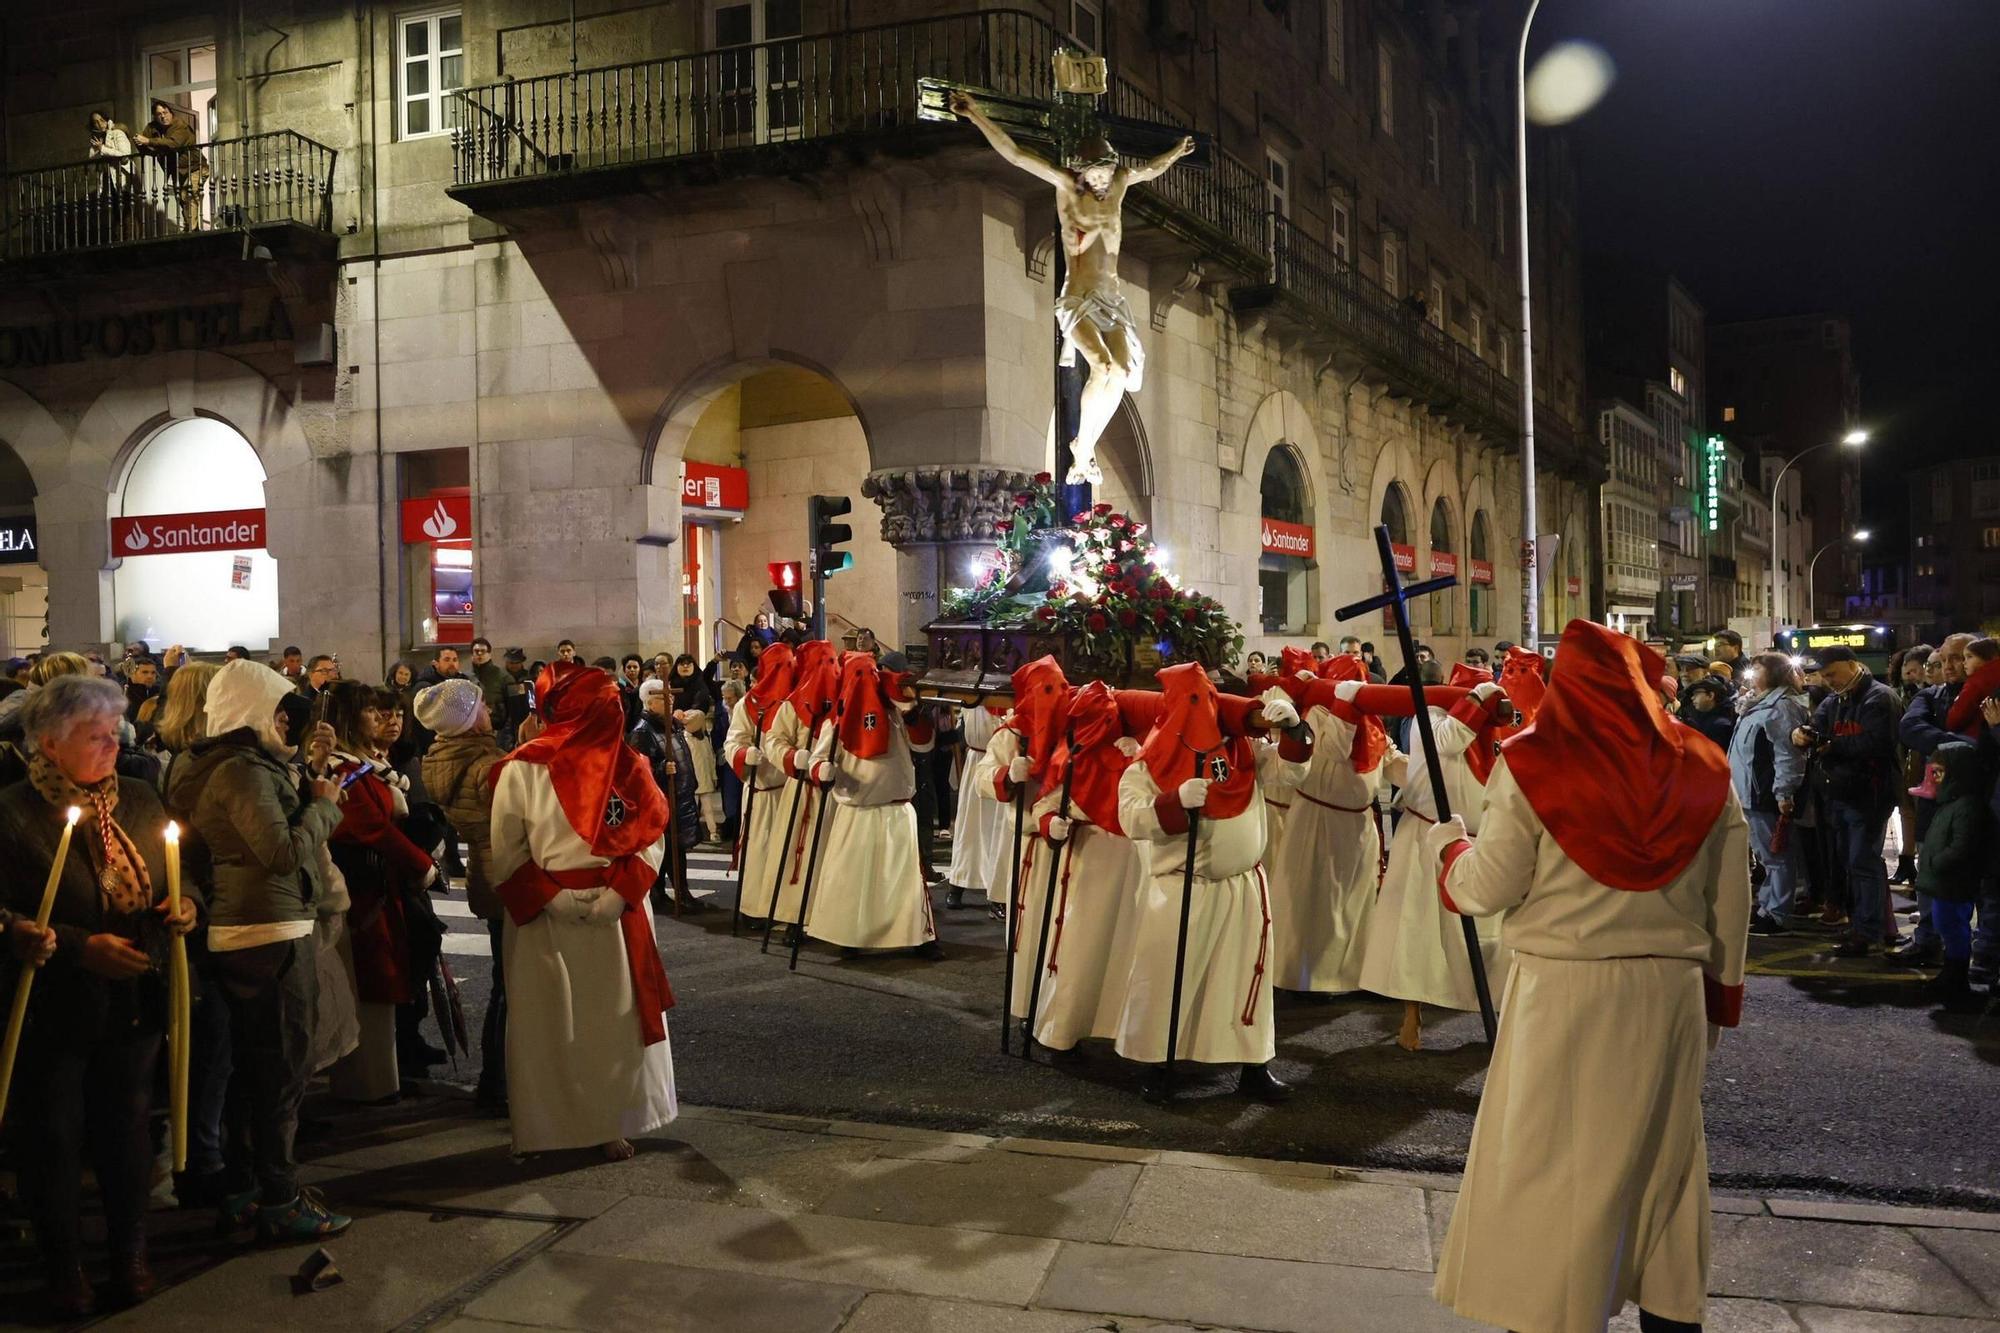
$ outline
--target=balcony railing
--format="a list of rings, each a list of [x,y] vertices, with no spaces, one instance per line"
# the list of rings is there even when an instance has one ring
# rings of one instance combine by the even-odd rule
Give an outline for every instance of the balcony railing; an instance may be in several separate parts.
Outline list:
[[[1336,332],[1360,344],[1368,353],[1408,378],[1425,398],[1471,411],[1512,431],[1520,428],[1519,385],[1429,322],[1414,304],[1396,299],[1320,242],[1277,213],[1264,217],[1269,229],[1273,284]]]
[[[887,135],[937,136],[942,128],[919,117],[919,80],[929,78],[978,86],[1009,96],[1043,99],[1053,96],[1051,57],[1065,39],[1042,18],[1004,8],[790,38],[467,88],[455,93],[456,186],[478,186],[596,170]],[[1137,189],[1140,200],[1185,222],[1196,239],[1261,255],[1263,188],[1257,171],[1218,150],[1208,168],[1183,167]],[[1107,111],[1169,123],[1178,119],[1127,82],[1117,78],[1104,102]]]
[[[0,209],[4,209],[4,230],[0,230],[0,254],[10,260],[43,257],[213,231],[289,223],[331,232],[330,202],[335,150],[289,130],[199,144],[203,167],[177,172],[165,158],[142,154],[123,160],[105,159],[19,172],[0,177]]]

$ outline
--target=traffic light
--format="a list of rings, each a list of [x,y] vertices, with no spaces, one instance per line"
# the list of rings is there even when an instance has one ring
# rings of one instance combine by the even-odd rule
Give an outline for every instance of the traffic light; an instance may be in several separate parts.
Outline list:
[[[776,614],[784,619],[797,620],[800,612],[799,598],[802,574],[801,561],[779,561],[767,563],[771,587],[770,600]]]
[[[852,553],[836,548],[852,539],[853,534],[850,525],[831,521],[851,513],[852,500],[844,496],[813,495],[808,499],[808,545],[813,554],[815,576],[825,577],[852,567]]]

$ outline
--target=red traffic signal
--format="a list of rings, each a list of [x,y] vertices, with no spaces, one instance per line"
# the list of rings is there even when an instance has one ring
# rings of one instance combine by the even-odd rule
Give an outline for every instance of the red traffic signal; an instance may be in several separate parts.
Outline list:
[[[781,561],[767,563],[771,586],[775,589],[795,591],[800,587],[802,576],[802,562],[794,561]]]

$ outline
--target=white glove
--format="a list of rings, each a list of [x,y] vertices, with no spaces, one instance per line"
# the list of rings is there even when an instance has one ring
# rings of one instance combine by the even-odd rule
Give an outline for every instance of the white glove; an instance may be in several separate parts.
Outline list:
[[[1278,729],[1287,729],[1298,725],[1300,719],[1295,707],[1288,698],[1266,699],[1261,706],[1264,719],[1271,727]]]
[[[1180,807],[1189,810],[1199,810],[1205,805],[1209,787],[1209,780],[1200,778],[1189,778],[1179,785],[1177,794]]]
[[[809,781],[815,785],[826,786],[832,783],[834,776],[833,764],[827,760],[822,760],[811,763],[808,767],[807,776]]]
[[[1454,814],[1450,819],[1429,826],[1424,832],[1423,839],[1427,856],[1433,865],[1437,864],[1446,850],[1455,843],[1470,838],[1463,819]]]
[[[1128,759],[1136,758],[1141,749],[1140,741],[1128,736],[1120,736],[1114,744],[1121,755]]]
[[[627,907],[625,900],[613,890],[607,887],[589,891],[595,895],[588,905],[584,918],[590,924],[614,923],[621,918]]]
[[[1024,757],[1016,757],[1010,761],[1008,769],[1008,780],[1012,785],[1019,786],[1027,783],[1031,774],[1031,766],[1029,760]]]
[[[1363,682],[1352,680],[1344,680],[1337,683],[1335,689],[1336,698],[1344,702],[1351,701],[1356,697],[1362,688]]]
[[[586,920],[593,890],[579,891],[563,890],[553,895],[544,908],[545,914],[554,920]]]
[[[1071,820],[1058,816],[1050,816],[1046,822],[1047,836],[1052,843],[1062,843],[1068,840],[1071,830]]]
[[[742,763],[746,771],[753,770],[761,764],[763,756],[760,750],[754,746],[747,746],[741,752]]]

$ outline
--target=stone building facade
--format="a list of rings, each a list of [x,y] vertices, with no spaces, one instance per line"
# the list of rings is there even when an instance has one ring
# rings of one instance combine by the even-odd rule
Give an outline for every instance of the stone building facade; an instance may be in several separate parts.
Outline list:
[[[832,623],[916,642],[944,590],[975,577],[994,518],[1052,454],[1054,241],[1047,189],[999,164],[965,128],[922,121],[918,80],[931,76],[1046,100],[1050,50],[1072,40],[1106,52],[1115,76],[1104,110],[1213,134],[1210,166],[1186,166],[1134,200],[1121,274],[1147,345],[1148,375],[1106,435],[1100,496],[1150,521],[1181,575],[1222,598],[1259,646],[1340,634],[1330,611],[1379,587],[1370,529],[1389,520],[1414,570],[1455,569],[1464,584],[1419,622],[1441,653],[1520,633],[1520,476],[1511,312],[1517,310],[1505,16],[1460,8],[1338,0],[1260,9],[1222,25],[1187,5],[973,11],[909,5],[641,4],[574,20],[531,2],[397,7],[312,0],[210,11],[88,0],[57,15],[22,7],[6,14],[6,222],[0,257],[0,440],[21,466],[0,468],[0,515],[32,513],[51,644],[153,639],[338,651],[355,675],[478,633],[544,657],[561,636],[595,652],[726,647],[764,600],[767,562],[804,559],[805,495],[855,497],[855,567],[828,586]],[[1562,538],[1544,581],[1544,629],[1602,603],[1594,556],[1601,457],[1578,427],[1582,371],[1573,166],[1551,138],[1536,143],[1530,237],[1536,257],[1541,529]],[[84,161],[89,110],[134,124],[157,95],[193,114],[210,174]],[[214,512],[260,513],[263,546],[208,542]],[[1264,549],[1271,519],[1310,529],[1310,555]],[[137,549],[134,530],[186,545]]]

